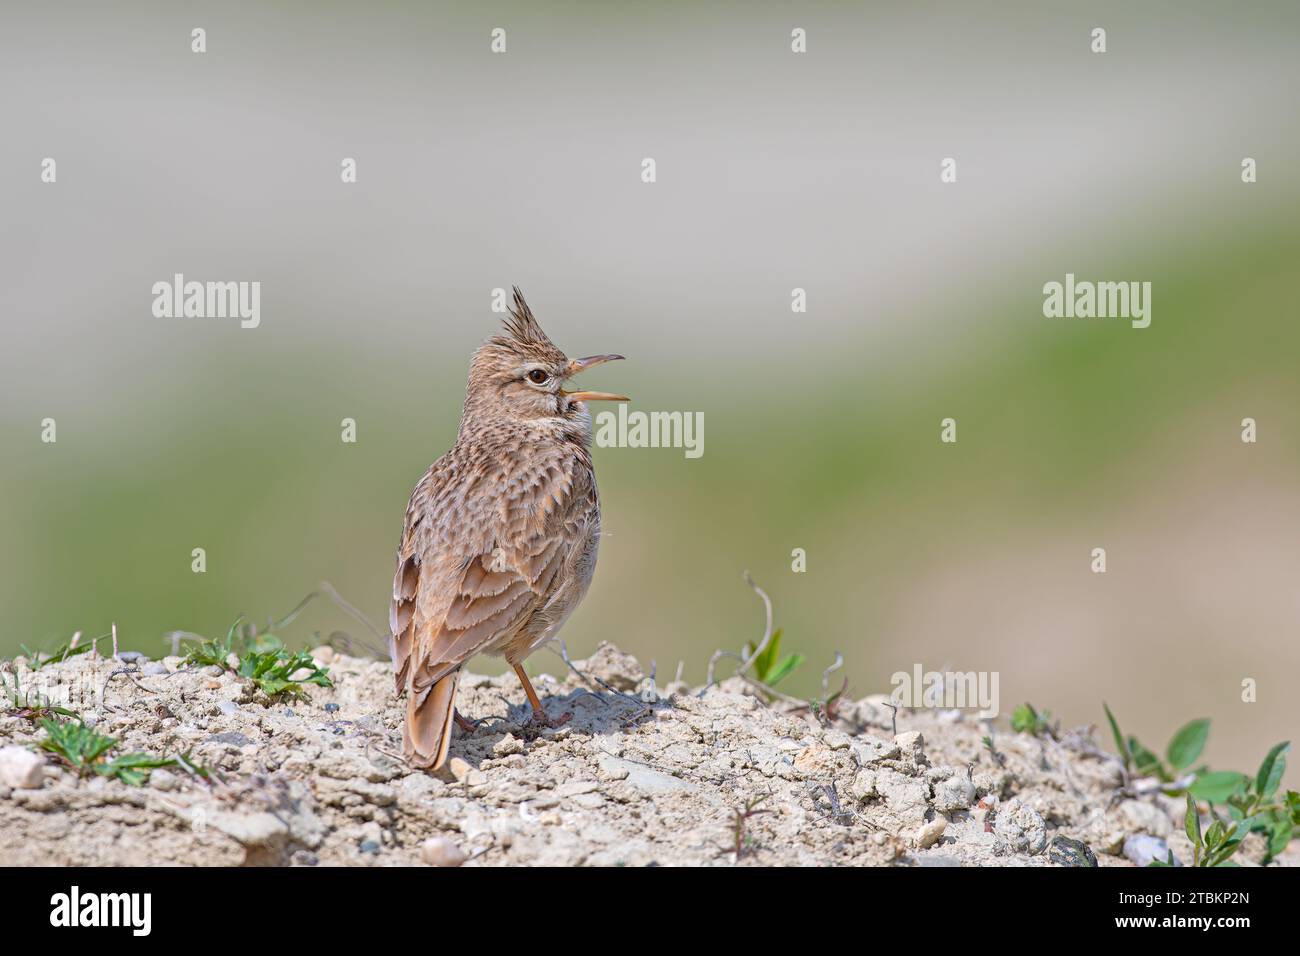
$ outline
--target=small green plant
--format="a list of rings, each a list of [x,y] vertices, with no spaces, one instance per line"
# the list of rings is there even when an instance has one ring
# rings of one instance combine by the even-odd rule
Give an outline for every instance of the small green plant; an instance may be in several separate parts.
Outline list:
[[[233,654],[240,658],[246,653],[273,653],[284,649],[284,643],[274,632],[259,633],[255,625],[241,616],[232,624],[224,638],[218,640],[193,642],[185,658],[185,663],[192,666],[210,666],[229,667],[228,658]]]
[[[4,671],[0,671],[0,686],[9,702],[9,712],[13,715],[34,721],[53,716],[76,717],[73,711],[52,704],[41,695],[22,691],[18,675],[14,675],[11,687]]]
[[[75,639],[59,646],[55,651],[48,655],[44,655],[40,651],[30,648],[24,644],[20,644],[20,648],[23,654],[27,659],[28,665],[32,671],[37,671],[48,665],[62,662],[70,658],[89,652],[95,645],[95,641],[78,642],[74,645]],[[103,635],[99,640],[106,638],[110,635]]]
[[[324,687],[332,687],[327,668],[318,666],[307,651],[288,652],[282,640],[273,633],[258,633],[255,627],[241,617],[234,622],[223,640],[194,642],[184,661],[188,666],[214,666],[233,670],[241,676],[250,679],[258,688],[271,697],[285,696],[297,698],[305,696],[301,685],[309,683]],[[238,662],[233,667],[230,660],[232,655]],[[294,677],[299,671],[306,671],[306,675]]]
[[[1014,731],[1036,735],[1045,734],[1056,738],[1056,729],[1050,720],[1052,712],[1044,710],[1040,713],[1031,704],[1026,702],[1015,709],[1011,717],[1011,726]]]
[[[1191,769],[1203,750],[1208,737],[1210,723],[1209,719],[1195,719],[1179,729],[1166,747],[1165,761],[1144,746],[1132,735],[1125,737],[1108,705],[1102,704],[1118,751],[1126,771],[1144,777],[1155,777],[1167,785],[1166,792],[1175,795],[1190,789],[1194,795],[1204,799],[1233,788],[1241,775],[1225,773],[1212,774],[1204,767]]]
[[[779,628],[772,633],[771,638],[763,652],[754,659],[752,665],[754,676],[761,682],[769,686],[774,686],[801,665],[805,659],[803,655],[795,653],[780,658],[780,645],[783,631]],[[755,644],[746,643],[743,656],[747,659],[755,652]]]
[[[1271,858],[1281,853],[1295,835],[1296,828],[1300,826],[1300,793],[1288,790],[1281,799],[1277,795],[1286,764],[1286,754],[1290,746],[1290,741],[1283,741],[1269,750],[1254,778],[1241,774],[1237,789],[1223,801],[1227,805],[1229,817],[1247,831],[1261,833],[1267,841],[1267,856]]]
[[[272,652],[247,652],[241,657],[238,672],[241,676],[251,679],[259,689],[271,697],[282,695],[297,697],[305,696],[300,685],[309,683],[324,687],[333,687],[326,668],[318,666],[307,651],[299,651],[291,655],[282,649]],[[295,673],[306,670],[306,675],[295,677]]]
[[[1185,832],[1193,845],[1193,866],[1206,867],[1230,865],[1229,860],[1244,838],[1247,831],[1235,822],[1225,822],[1210,810],[1214,820],[1203,834],[1201,826],[1200,813],[1194,798],[1189,792],[1186,796]]]
[[[1277,795],[1285,769],[1289,740],[1271,747],[1254,776],[1233,771],[1211,771],[1203,765],[1193,769],[1207,742],[1210,725],[1209,719],[1195,719],[1179,729],[1166,748],[1165,762],[1141,745],[1134,736],[1125,737],[1108,705],[1102,705],[1126,771],[1159,779],[1166,794],[1186,796],[1185,831],[1193,846],[1193,865],[1209,867],[1231,865],[1231,858],[1249,833],[1258,832],[1266,839],[1266,860],[1283,852],[1300,827],[1300,793],[1288,790],[1281,799]],[[1202,830],[1199,802],[1208,803],[1211,824]],[[1172,852],[1169,861],[1154,861],[1151,866],[1174,866]],[[1226,809],[1221,814],[1215,806]]]
[[[128,753],[107,760],[108,753],[117,746],[118,741],[114,738],[99,734],[81,721],[58,721],[46,718],[39,721],[47,736],[38,743],[40,748],[52,753],[66,765],[83,777],[98,775],[118,779],[127,785],[138,786],[146,783],[153,768],[179,766],[177,758],[161,758],[142,753]]]
[[[1006,761],[1004,755],[997,750],[994,742],[991,736],[986,735],[981,738],[983,746],[996,764],[1000,767],[1005,767]]]

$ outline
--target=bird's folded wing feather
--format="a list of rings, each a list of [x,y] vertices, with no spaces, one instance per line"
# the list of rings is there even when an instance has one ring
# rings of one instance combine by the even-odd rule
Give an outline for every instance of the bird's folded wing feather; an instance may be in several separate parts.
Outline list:
[[[470,657],[514,635],[547,597],[571,547],[570,523],[562,515],[571,483],[557,470],[543,470],[535,481],[511,482],[517,493],[498,496],[489,514],[458,495],[459,508],[438,507],[450,497],[428,486],[437,476],[436,465],[413,493],[399,552],[390,608],[391,647],[398,693],[408,688],[419,695]],[[459,526],[449,524],[450,511],[460,518]]]

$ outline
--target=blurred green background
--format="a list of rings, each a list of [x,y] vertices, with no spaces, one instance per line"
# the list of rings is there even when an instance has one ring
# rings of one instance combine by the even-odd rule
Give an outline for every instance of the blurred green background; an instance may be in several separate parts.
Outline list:
[[[181,4],[14,10],[0,43],[8,147],[0,159],[6,313],[0,369],[0,654],[118,628],[126,645],[158,654],[173,628],[217,635],[240,613],[261,621],[284,614],[323,579],[384,625],[395,549],[412,484],[454,440],[469,352],[496,327],[491,290],[519,283],[549,335],[571,354],[619,351],[630,361],[593,372],[587,386],[627,392],[635,409],[704,412],[705,456],[668,449],[597,449],[606,531],[593,590],[563,635],[576,656],[605,639],[700,682],[709,653],[761,635],[762,607],[741,579],[747,568],[772,596],[787,645],[810,659],[782,688],[811,695],[837,649],[855,696],[886,690],[896,669],[1000,670],[1003,713],[1026,699],[1074,724],[1100,721],[1105,698],[1127,728],[1155,746],[1191,717],[1213,717],[1209,762],[1252,770],[1270,744],[1300,732],[1290,679],[1300,664],[1300,357],[1296,6],[1267,4],[1248,19],[1214,4],[1102,5],[1086,12],[1002,2],[996,16],[960,5],[764,6],[499,5],[487,11],[412,4],[207,7]],[[263,323],[153,318],[151,286],[178,271],[195,280],[260,280]],[[1153,283],[1153,324],[1043,318],[1041,286],[1065,277]],[[291,639],[360,628],[324,603],[290,628]],[[339,183],[341,158],[358,159],[359,183]],[[958,444],[939,443],[940,419],[958,419]],[[1088,51],[1095,25],[1108,28],[1109,53]],[[939,161],[957,158],[958,182],[939,184]],[[39,183],[44,156],[58,159],[58,184]],[[1259,183],[1240,182],[1242,157],[1258,159]],[[1108,574],[1090,573],[1092,548],[1108,549]],[[507,29],[508,53],[490,54],[489,31]],[[192,27],[208,30],[208,53],[189,52]],[[788,50],[793,27],[808,30],[808,54]],[[1259,421],[1258,444],[1239,441],[1245,416]],[[657,160],[658,183],[639,182],[644,156]],[[340,442],[342,418],[357,419],[358,443]],[[794,287],[807,289],[808,313],[790,313]],[[57,419],[58,443],[40,443],[44,417]],[[207,573],[190,572],[192,548],[207,549]],[[807,550],[808,572],[791,572],[791,549]],[[1258,703],[1240,702],[1245,678],[1258,680]],[[556,672],[559,658],[540,652],[529,666]]]

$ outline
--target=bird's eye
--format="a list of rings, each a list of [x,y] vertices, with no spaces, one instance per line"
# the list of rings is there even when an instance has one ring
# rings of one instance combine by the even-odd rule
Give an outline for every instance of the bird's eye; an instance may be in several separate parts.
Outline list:
[[[544,384],[549,378],[548,374],[544,371],[540,369],[532,369],[527,376],[532,383],[539,385]]]

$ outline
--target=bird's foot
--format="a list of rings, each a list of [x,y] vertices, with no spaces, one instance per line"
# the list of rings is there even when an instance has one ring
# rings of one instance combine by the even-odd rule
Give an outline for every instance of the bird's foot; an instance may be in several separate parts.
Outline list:
[[[534,709],[530,718],[523,726],[522,730],[526,734],[532,736],[539,735],[543,730],[556,728],[566,725],[572,718],[572,712],[566,712],[554,718],[549,717],[543,709]]]
[[[453,709],[453,718],[457,726],[467,735],[472,735],[477,729],[478,723],[464,717],[457,709]]]

